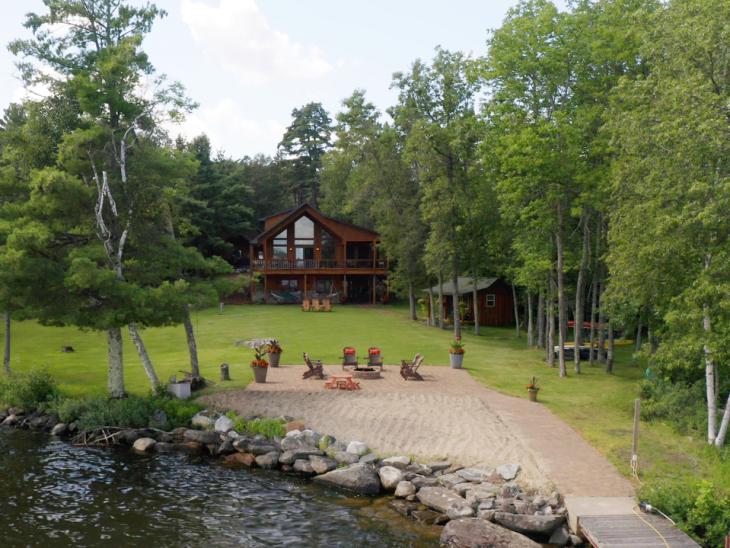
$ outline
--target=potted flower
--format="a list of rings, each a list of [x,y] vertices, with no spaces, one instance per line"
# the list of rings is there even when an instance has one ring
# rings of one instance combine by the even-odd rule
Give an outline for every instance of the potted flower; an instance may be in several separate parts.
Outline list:
[[[462,342],[460,337],[457,337],[451,344],[449,351],[450,357],[450,364],[451,368],[462,368],[463,359],[465,351],[464,346]]]
[[[537,382],[536,377],[533,376],[531,382],[526,385],[528,392],[529,399],[533,402],[537,402],[537,396],[539,389]]]
[[[271,339],[267,339],[268,345],[269,363],[271,367],[278,367],[280,362],[280,356],[283,351],[278,340],[274,338],[269,338]]]
[[[269,364],[265,358],[269,351],[269,344],[267,339],[254,339],[252,340],[240,342],[236,344],[244,344],[254,350],[255,358],[250,363],[255,378],[255,382],[260,383],[265,383]]]

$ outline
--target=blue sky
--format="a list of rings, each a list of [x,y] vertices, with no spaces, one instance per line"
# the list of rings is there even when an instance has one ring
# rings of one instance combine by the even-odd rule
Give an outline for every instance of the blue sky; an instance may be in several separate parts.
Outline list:
[[[168,12],[169,16],[157,23],[145,43],[145,48],[157,70],[186,85],[189,95],[201,105],[182,126],[173,128],[171,132],[191,136],[204,132],[211,138],[214,148],[234,157],[262,153],[272,155],[294,108],[311,101],[320,101],[334,115],[343,99],[357,88],[365,89],[368,97],[382,110],[394,103],[395,93],[389,89],[392,73],[407,69],[416,58],[430,59],[436,45],[483,55],[488,29],[498,27],[509,7],[515,4],[516,0],[396,0],[370,0],[357,2],[340,0],[157,0],[156,4]],[[1,0],[0,41],[5,46],[12,39],[27,34],[22,25],[26,11],[42,10],[41,0]],[[0,109],[24,95],[11,55],[4,46],[0,54]]]

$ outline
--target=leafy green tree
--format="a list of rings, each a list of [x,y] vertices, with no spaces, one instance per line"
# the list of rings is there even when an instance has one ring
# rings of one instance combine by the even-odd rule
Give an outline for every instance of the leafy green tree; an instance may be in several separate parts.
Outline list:
[[[332,121],[322,104],[312,102],[292,111],[292,120],[279,144],[279,155],[287,161],[288,171],[288,178],[296,203],[311,201],[316,207],[319,199],[320,169],[323,155],[331,146]]]

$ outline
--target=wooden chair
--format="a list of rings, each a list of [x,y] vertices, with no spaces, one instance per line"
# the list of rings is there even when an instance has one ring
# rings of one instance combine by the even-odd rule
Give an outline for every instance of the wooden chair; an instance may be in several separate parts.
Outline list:
[[[332,304],[330,299],[329,298],[325,298],[324,300],[323,298],[322,306],[321,310],[325,312],[331,312],[332,310]]]
[[[402,360],[400,372],[401,376],[406,380],[424,380],[418,371],[418,367],[419,368],[423,361],[423,357],[420,353],[415,355],[414,359],[410,363],[406,360]]]
[[[318,298],[313,298],[311,302],[311,310],[317,312],[321,311],[320,302]]]
[[[316,365],[314,365],[306,352],[303,355],[304,361],[308,368],[308,370],[304,372],[302,378],[306,379],[315,377],[321,380],[324,379],[324,375],[323,366],[320,360],[316,360]]]
[[[311,307],[311,304],[309,299],[308,298],[304,298],[302,301],[302,310],[306,312],[306,311],[310,311]]]

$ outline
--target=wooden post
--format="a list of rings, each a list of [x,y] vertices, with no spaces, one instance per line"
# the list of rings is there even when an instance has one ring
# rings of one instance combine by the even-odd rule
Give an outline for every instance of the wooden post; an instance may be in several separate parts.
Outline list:
[[[222,363],[220,366],[221,381],[230,381],[229,365],[226,363]]]
[[[268,305],[268,285],[267,281],[268,279],[268,275],[264,274],[264,303]]]
[[[374,274],[372,277],[372,304],[375,305],[376,303],[376,277]]]
[[[632,446],[631,467],[633,475],[638,477],[638,444],[639,424],[640,416],[641,400],[637,398],[634,402],[634,412],[633,427]]]
[[[303,299],[306,299],[307,297],[307,275],[305,271],[304,276],[304,280],[303,295]]]

